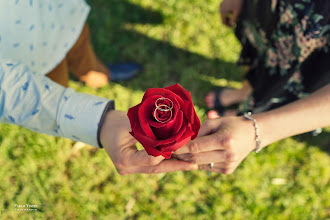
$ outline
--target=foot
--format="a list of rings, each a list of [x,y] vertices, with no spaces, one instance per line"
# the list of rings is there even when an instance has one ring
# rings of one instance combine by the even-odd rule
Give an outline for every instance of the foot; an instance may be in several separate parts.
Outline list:
[[[238,110],[233,109],[229,109],[225,111],[223,115],[223,117],[236,116],[238,112]],[[209,119],[213,119],[221,117],[218,113],[218,112],[214,110],[210,110],[208,113],[208,117]]]
[[[96,69],[98,69],[98,71],[94,70],[91,70],[86,74],[83,75],[78,79],[83,82],[88,86],[92,88],[97,89],[102,87],[106,85],[111,81],[117,82],[120,81],[125,81],[130,79],[137,75],[141,70],[143,68],[139,65],[134,63],[126,63],[110,65],[106,65],[106,67],[100,60]]]
[[[206,106],[207,104],[208,108],[213,109],[214,107],[215,99],[219,99],[219,100],[223,107],[227,107],[231,105],[240,103],[246,99],[250,92],[251,91],[240,89],[233,89],[227,88],[229,89],[225,89],[218,95],[220,96],[216,97],[215,92],[211,92],[206,95],[205,98]]]
[[[87,86],[95,89],[100,88],[108,84],[109,82],[109,78],[107,74],[102,72],[91,70],[86,74],[80,77],[80,81],[84,82]]]
[[[110,71],[110,80],[114,82],[123,81],[129,80],[136,76],[141,70],[142,68],[139,64],[133,63],[120,63],[122,64],[107,65],[107,66]]]

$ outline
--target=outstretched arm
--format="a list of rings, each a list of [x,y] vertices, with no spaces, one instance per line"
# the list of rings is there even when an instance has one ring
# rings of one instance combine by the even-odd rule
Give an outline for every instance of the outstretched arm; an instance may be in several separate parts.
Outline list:
[[[284,106],[275,110],[255,115],[259,125],[261,134],[260,134],[263,139],[263,146],[266,146],[278,140],[288,137],[314,130],[315,129],[330,126],[330,83],[324,87],[318,90],[305,98]]]
[[[130,128],[129,122],[126,113],[114,110],[107,112],[106,107],[110,100],[104,98],[76,92],[72,89],[63,87],[52,81],[43,75],[31,72],[25,65],[15,62],[0,60],[0,122],[14,124],[28,128],[37,132],[49,134],[55,136],[60,136],[79,141],[98,147],[97,137],[98,129],[100,129],[100,140],[116,167],[120,174],[145,173],[155,173],[170,172],[180,170],[192,170],[197,169],[197,165],[191,164],[183,161],[169,160],[164,161],[163,157],[157,157],[150,156],[144,151],[138,151],[135,146],[136,142],[134,138],[129,134]],[[105,116],[103,123],[100,120],[104,112]]]
[[[253,122],[242,117],[225,117],[206,121],[203,125],[200,132],[200,136],[175,152],[177,158],[194,163],[199,164],[200,169],[208,170],[226,174],[232,173],[237,167],[256,146],[255,129]],[[261,147],[265,147],[274,142],[281,139],[310,131],[322,127],[330,126],[330,84],[318,90],[307,97],[273,110],[252,116],[257,120],[261,139]],[[211,168],[209,164],[213,162],[215,167]]]
[[[62,136],[76,141],[80,141],[98,147],[96,135],[100,118],[107,104],[110,100],[104,98],[76,92],[72,89],[64,87],[52,81],[44,75],[32,72],[28,67],[23,64],[18,62],[0,59],[0,122],[14,124],[30,129],[37,132],[49,134],[55,136]]]
[[[171,172],[181,170],[194,170],[198,168],[197,164],[192,164],[184,161],[169,159],[171,160],[167,160],[162,156],[155,157],[150,155],[144,150],[137,150],[135,145],[137,141],[135,139],[129,132],[131,129],[130,123],[126,113],[121,111],[111,111],[106,114],[105,119],[101,128],[100,139],[102,144],[115,165],[119,174],[126,175],[136,173],[158,173]]]

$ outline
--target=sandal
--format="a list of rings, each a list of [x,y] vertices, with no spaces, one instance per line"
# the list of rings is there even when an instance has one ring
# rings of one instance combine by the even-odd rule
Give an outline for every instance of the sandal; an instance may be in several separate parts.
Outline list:
[[[223,117],[226,110],[237,109],[239,107],[239,103],[233,104],[229,106],[225,107],[221,102],[219,98],[221,94],[225,89],[229,89],[229,87],[219,87],[214,91],[215,95],[214,105],[213,109],[217,112],[220,117]]]

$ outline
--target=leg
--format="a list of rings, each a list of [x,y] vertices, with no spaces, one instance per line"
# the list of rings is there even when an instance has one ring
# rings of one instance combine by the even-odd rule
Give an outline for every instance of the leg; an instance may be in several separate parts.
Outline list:
[[[52,80],[60,84],[65,87],[68,87],[69,76],[68,75],[68,66],[67,61],[65,58],[58,66],[46,75],[48,77]]]
[[[213,108],[214,107],[214,103],[216,98],[219,99],[223,106],[227,107],[228,106],[239,103],[245,100],[252,91],[252,88],[250,84],[247,80],[244,80],[243,83],[243,87],[240,89],[228,89],[222,90],[224,91],[220,93],[219,97],[215,97],[215,93],[213,92],[208,93],[205,98],[205,101],[207,105],[209,108]]]
[[[219,99],[219,100],[223,107],[228,107],[232,105],[240,103],[244,101],[252,91],[252,88],[248,80],[243,80],[243,85],[241,89],[226,89],[222,90],[218,97],[216,97],[215,92],[211,92],[206,95],[205,100],[206,103],[209,108],[214,108],[215,100],[215,99]],[[223,116],[233,116],[237,115],[238,110],[236,109],[227,109],[223,112]],[[211,119],[218,118],[219,116],[218,112],[214,110],[210,110],[208,113],[208,118]]]
[[[95,88],[99,88],[109,83],[109,77],[110,73],[108,68],[97,58],[90,42],[90,34],[89,29],[86,23],[79,38],[73,47],[68,53],[67,56],[68,64],[70,72],[80,80],[84,82],[88,86]]]

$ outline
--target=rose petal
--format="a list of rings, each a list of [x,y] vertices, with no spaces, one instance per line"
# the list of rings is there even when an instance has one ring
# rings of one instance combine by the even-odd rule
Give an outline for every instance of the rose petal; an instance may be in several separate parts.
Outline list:
[[[185,137],[175,142],[175,144],[171,144],[171,145],[165,148],[162,148],[163,151],[161,152],[172,152],[170,153],[174,152],[180,148],[184,145],[191,140],[191,134],[192,133],[194,132],[189,132],[191,133],[189,134],[186,135],[188,136],[183,136]]]
[[[143,97],[142,102],[143,103],[146,98],[156,95],[158,95],[165,98],[169,96],[173,96],[178,102],[181,108],[184,102],[183,102],[182,98],[175,93],[169,90],[161,88],[151,88],[147,90]]]
[[[168,159],[172,158],[171,157],[172,152],[162,152],[153,147],[148,144],[142,144],[146,151],[149,155],[157,157],[158,156],[162,155],[164,158]]]
[[[133,128],[137,122],[138,120],[138,110],[141,104],[141,103],[129,109],[127,115],[130,121],[131,128],[133,129]]]
[[[178,132],[173,133],[175,132],[172,131],[178,127],[176,126],[180,126],[178,129],[180,129],[182,123],[182,117],[178,118],[177,117],[178,112],[182,112],[179,110],[180,106],[180,105],[176,98],[170,95],[165,96],[173,102],[171,103],[167,103],[173,105],[172,111],[173,113],[172,119],[165,123],[162,123],[155,121],[154,117],[148,118],[147,122],[150,126],[157,140],[164,140],[169,138],[174,134]],[[146,102],[153,96],[149,96],[145,101]],[[161,104],[164,102],[160,102],[156,104]],[[167,115],[165,118],[165,122],[167,120],[166,119]],[[162,118],[161,116],[160,119]]]
[[[176,140],[176,142],[171,144],[165,145],[163,145],[161,151],[165,152],[172,151],[170,152],[175,151],[181,147],[185,144],[190,140],[191,140],[192,135],[194,135],[194,131],[192,129],[191,125],[189,124],[186,129],[186,131],[180,138]]]
[[[138,111],[138,118],[140,125],[146,136],[147,136],[155,140],[157,140],[157,139],[152,130],[148,122],[148,121],[152,120],[153,114],[153,110],[155,105],[155,101],[162,96],[156,95],[155,96],[151,96],[144,100],[146,101],[142,102],[140,107]]]
[[[166,159],[170,159],[172,154],[172,152],[161,152],[161,155]]]
[[[137,123],[130,133],[135,139],[139,141],[142,145],[147,144],[155,148],[156,147],[159,145],[161,145],[163,144],[159,142],[161,141],[155,140],[145,135],[141,128],[141,126]],[[174,141],[172,140],[173,141],[168,141],[164,143],[166,144],[168,144]]]
[[[171,120],[171,121],[167,123],[163,123],[166,125],[158,128],[152,127],[151,128],[154,133],[154,134],[157,138],[157,140],[164,140],[170,138],[172,135],[174,127],[173,125],[175,124],[176,120]]]
[[[194,111],[194,117],[195,115],[194,120],[194,124],[192,124],[192,130],[193,130],[195,134],[192,136],[192,140],[196,138],[198,135],[201,125],[200,121],[196,113]]]
[[[138,141],[142,144],[148,144],[152,146],[157,146],[158,141],[149,137],[145,135],[139,123],[136,123],[134,127],[132,128],[132,132],[129,133]]]
[[[181,87],[178,83],[163,89],[158,88],[148,89],[143,98],[142,103],[130,109],[127,114],[131,123],[132,132],[130,132],[144,147],[149,154],[155,156],[163,155],[166,158],[170,158],[173,151],[177,150],[191,139],[193,139],[197,137],[200,126],[200,121],[194,109],[190,92]],[[155,108],[155,101],[161,97],[169,98],[173,103],[173,114],[172,119],[165,123],[156,122],[153,116],[153,112]],[[166,120],[168,118],[168,114],[159,112],[157,118]],[[162,104],[170,105],[170,101],[165,99],[158,102]]]
[[[173,113],[174,111],[172,118],[168,123],[172,122],[170,121],[172,120],[176,120],[176,115],[179,109],[180,109],[180,105],[176,98],[172,96],[167,96],[167,98],[171,99],[173,103]],[[165,123],[160,123],[156,121],[155,121],[153,117],[149,118],[151,119],[148,119],[147,123],[151,125],[149,126],[155,127],[153,128],[158,128],[163,127],[167,124]]]
[[[178,84],[171,85],[173,86],[166,87],[163,89],[167,89],[175,93],[183,99],[192,103],[191,93],[187,90],[183,88],[180,84],[176,83]]]
[[[178,133],[182,125],[183,118],[183,114],[181,110],[179,110],[177,114],[177,117],[172,120],[164,126],[159,128],[152,128],[153,131],[158,140],[164,140],[169,138],[174,134]]]
[[[194,123],[194,113],[195,113],[194,109],[193,104],[187,101],[184,101],[184,106],[183,104],[182,110],[185,116],[188,120],[190,123]]]
[[[148,154],[156,157],[162,155],[162,153],[160,151],[153,147],[148,144],[142,144]]]
[[[177,133],[173,133],[172,136],[171,136],[167,139],[163,140],[159,140],[157,144],[157,146],[159,146],[169,144],[177,140],[186,132],[186,128],[188,123],[185,117],[183,117],[182,120],[182,124],[180,129]]]
[[[141,144],[145,143],[155,147],[159,146],[173,143],[174,141],[179,139],[184,133],[186,130],[187,124],[188,124],[186,119],[184,117],[182,126],[180,130],[177,134],[172,134],[174,135],[169,138],[164,140],[154,140],[144,134],[139,124],[137,123],[135,127],[131,130],[135,131],[131,133]]]
[[[177,115],[175,121],[174,129],[172,133],[172,135],[178,133],[182,126],[183,122],[183,113],[181,110],[177,112]]]

